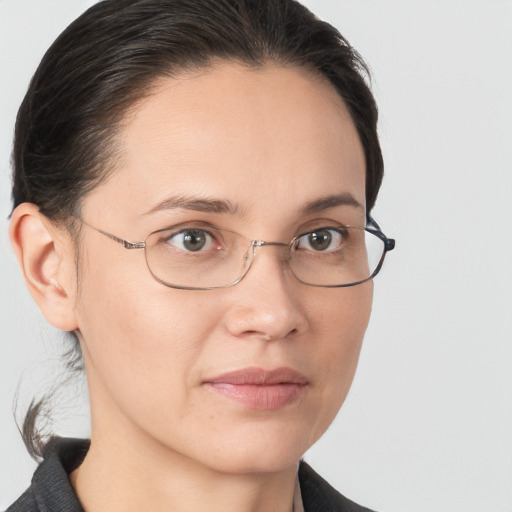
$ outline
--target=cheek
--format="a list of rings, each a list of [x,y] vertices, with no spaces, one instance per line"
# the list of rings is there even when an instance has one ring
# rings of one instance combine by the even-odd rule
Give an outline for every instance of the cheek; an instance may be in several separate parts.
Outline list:
[[[205,339],[217,320],[217,313],[215,308],[201,308],[202,296],[168,288],[155,281],[150,275],[145,265],[143,254],[132,254],[134,261],[123,267],[121,261],[109,265],[110,270],[89,265],[83,276],[80,298],[77,310],[84,347],[84,357],[90,359],[88,375],[91,386],[96,384],[113,397],[122,409],[133,406],[139,397],[141,404],[151,395],[156,400],[155,389],[166,400],[180,400],[185,397],[183,391],[196,375],[196,365]]]
[[[350,363],[352,359],[345,357],[351,354],[355,354],[357,359],[370,316],[373,292],[373,282],[368,282],[352,287],[323,291],[324,295],[316,303],[316,311],[309,314],[314,320],[315,329],[321,332],[320,338],[322,347],[322,357],[328,366],[344,366]],[[332,296],[327,295],[332,291]]]
[[[322,404],[316,427],[317,435],[315,440],[326,430],[338,412],[346,397],[350,388],[356,369],[363,339],[369,320],[372,301],[373,285],[371,281],[361,285],[338,290],[333,290],[336,295],[323,302],[324,306],[319,309],[316,314],[315,328],[317,335],[312,337],[313,352],[310,357],[316,361],[319,397],[319,403]]]

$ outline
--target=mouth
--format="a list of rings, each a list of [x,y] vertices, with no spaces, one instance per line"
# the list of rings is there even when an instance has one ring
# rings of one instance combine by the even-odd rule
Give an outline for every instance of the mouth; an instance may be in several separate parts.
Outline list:
[[[269,371],[260,368],[250,367],[240,370],[227,373],[211,379],[207,379],[203,384],[206,388],[240,404],[250,408],[262,410],[275,410],[291,404],[299,400],[305,393],[309,385],[307,378],[295,370],[285,367]]]

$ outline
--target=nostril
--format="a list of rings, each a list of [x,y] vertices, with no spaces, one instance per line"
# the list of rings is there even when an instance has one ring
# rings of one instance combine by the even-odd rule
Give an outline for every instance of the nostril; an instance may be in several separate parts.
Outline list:
[[[275,338],[269,334],[267,333],[261,332],[254,330],[249,330],[240,334],[239,337],[248,338],[258,338],[264,341],[271,341],[278,338]]]
[[[272,334],[268,332],[253,330],[248,330],[240,334],[243,338],[257,338],[263,341],[269,342],[287,338],[296,334],[299,331],[295,328],[284,335],[279,332]]]

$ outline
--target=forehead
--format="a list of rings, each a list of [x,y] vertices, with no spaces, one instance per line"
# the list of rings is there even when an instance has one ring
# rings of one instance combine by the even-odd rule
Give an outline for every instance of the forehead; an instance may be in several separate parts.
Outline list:
[[[120,159],[117,170],[110,179],[91,194],[84,206],[97,209],[108,194],[110,209],[116,216],[141,214],[171,195],[218,197],[234,203],[242,210],[267,211],[281,207],[291,208],[329,194],[350,192],[364,206],[365,161],[364,154],[357,132],[344,104],[332,85],[325,79],[300,68],[269,65],[254,69],[237,64],[221,62],[208,69],[173,78],[160,79],[150,96],[135,106],[126,118],[118,138]]]

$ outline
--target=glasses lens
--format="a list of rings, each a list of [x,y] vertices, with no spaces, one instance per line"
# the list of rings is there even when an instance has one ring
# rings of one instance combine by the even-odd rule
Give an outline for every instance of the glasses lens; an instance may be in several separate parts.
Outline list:
[[[248,264],[248,243],[243,237],[228,231],[222,231],[212,227],[184,225],[162,230],[152,233],[146,240],[146,260],[151,273],[160,281],[169,285],[182,288],[209,288],[224,287],[234,283],[243,275]]]
[[[377,269],[385,251],[384,242],[377,236],[370,232],[360,228],[328,228],[299,237],[292,246],[292,251],[290,263],[292,270],[298,279],[307,284],[322,286],[345,286],[366,280],[372,276]]]

